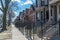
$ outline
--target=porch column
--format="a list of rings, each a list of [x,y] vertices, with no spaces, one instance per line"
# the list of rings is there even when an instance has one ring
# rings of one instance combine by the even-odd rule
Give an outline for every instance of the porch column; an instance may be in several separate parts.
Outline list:
[[[46,11],[44,7],[44,24],[46,21],[46,17],[45,19],[46,14],[45,16]]]
[[[49,21],[51,21],[51,5],[49,5]]]
[[[59,9],[59,5],[57,5],[57,21],[59,21],[60,16]]]

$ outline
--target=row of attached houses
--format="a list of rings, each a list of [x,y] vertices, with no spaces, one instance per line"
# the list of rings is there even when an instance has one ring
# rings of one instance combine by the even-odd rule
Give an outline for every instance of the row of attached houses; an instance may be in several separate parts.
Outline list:
[[[20,12],[19,15],[20,20],[24,22],[25,21],[25,18],[28,14],[28,20],[31,22],[35,22],[36,20],[36,15],[34,7],[33,9],[33,4],[31,7],[26,9],[27,10],[23,10],[23,12]],[[30,35],[25,33],[27,33],[26,30],[26,25],[23,29],[25,30],[22,32],[28,39],[27,35]],[[22,24],[25,25],[24,23]],[[32,28],[33,30],[33,27]],[[21,30],[20,29],[20,31],[21,31]],[[32,31],[32,30],[31,29],[31,31]],[[32,36],[33,36],[33,35],[32,34]]]
[[[35,11],[37,12],[34,12],[35,16],[36,20],[35,18],[36,22],[35,24],[40,26],[38,28],[38,26],[34,28],[38,30],[33,30],[37,33],[34,33],[38,35],[33,37],[35,37],[34,40],[40,40],[41,38],[45,40],[49,40],[47,39],[52,40],[56,40],[54,39],[59,40],[59,32],[60,24],[59,26],[60,22],[60,0],[36,0],[36,4],[32,6],[36,7],[35,8]],[[27,9],[22,12],[20,12],[20,15],[19,15],[22,20],[24,20],[24,16],[27,14],[31,15],[29,14],[32,13],[33,14],[30,7],[30,9],[29,9]]]
[[[30,7],[29,9],[23,10],[23,12],[20,12],[19,17],[20,15],[20,19],[24,20],[24,18],[27,14],[28,15],[30,16],[29,20],[35,13],[34,12],[34,9],[33,11]],[[32,21],[32,20],[31,19],[31,21]]]
[[[40,28],[39,26],[37,30],[38,32],[37,33],[38,37],[43,38],[47,38],[43,40],[51,39],[49,40],[56,40],[54,39],[59,40],[59,32],[60,24],[59,26],[60,22],[60,0],[36,0],[36,5],[34,5],[36,10],[37,18],[41,23],[41,24]]]

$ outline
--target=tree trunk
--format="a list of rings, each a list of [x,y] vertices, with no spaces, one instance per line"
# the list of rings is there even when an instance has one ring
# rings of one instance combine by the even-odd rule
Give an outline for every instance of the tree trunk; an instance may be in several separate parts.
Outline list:
[[[3,17],[3,26],[2,30],[6,30],[6,10],[4,10],[3,14],[4,12]]]
[[[11,24],[11,13],[9,13],[9,15],[8,26],[12,25]]]

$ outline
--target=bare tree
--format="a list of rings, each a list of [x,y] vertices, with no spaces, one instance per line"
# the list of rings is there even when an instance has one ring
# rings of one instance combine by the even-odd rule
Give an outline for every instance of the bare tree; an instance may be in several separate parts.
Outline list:
[[[3,2],[4,1],[0,0],[2,8],[0,8],[0,9],[3,13],[3,29],[1,30],[6,30],[6,15],[8,7],[9,4],[11,0],[4,0],[5,2],[5,8]]]

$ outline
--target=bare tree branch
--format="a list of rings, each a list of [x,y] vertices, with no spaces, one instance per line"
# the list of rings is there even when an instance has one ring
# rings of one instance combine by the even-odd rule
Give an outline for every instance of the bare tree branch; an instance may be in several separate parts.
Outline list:
[[[2,0],[0,0],[3,10],[4,8]]]
[[[0,9],[2,12],[4,11],[0,8]]]
[[[9,4],[11,1],[12,0],[5,0],[5,2],[6,6],[5,4],[6,8],[8,8]]]

